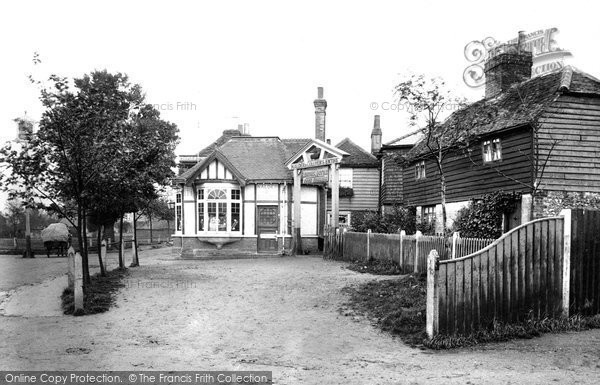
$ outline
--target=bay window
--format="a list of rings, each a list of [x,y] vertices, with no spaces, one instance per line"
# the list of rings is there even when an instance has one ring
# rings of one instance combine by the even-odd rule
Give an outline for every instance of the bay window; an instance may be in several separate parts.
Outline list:
[[[240,224],[241,216],[241,190],[236,187],[219,187],[203,186],[197,190],[197,196],[198,232],[220,233],[239,232],[241,228]]]

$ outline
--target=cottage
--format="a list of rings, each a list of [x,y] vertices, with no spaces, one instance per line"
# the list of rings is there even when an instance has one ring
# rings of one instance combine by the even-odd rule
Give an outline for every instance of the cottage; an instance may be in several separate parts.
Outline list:
[[[485,66],[486,80],[485,98],[452,114],[443,124],[451,129],[468,131],[470,141],[463,148],[449,142],[445,149],[448,153],[443,163],[447,185],[447,210],[450,223],[457,211],[472,199],[500,190],[522,193],[522,198],[516,210],[505,215],[506,230],[528,220],[558,213],[563,208],[585,205],[598,205],[600,196],[600,80],[575,68],[568,66],[542,76],[531,78],[532,53],[519,51],[518,47],[488,60]],[[403,170],[403,203],[417,206],[417,214],[426,218],[437,218],[437,231],[441,231],[440,175],[434,162],[427,154],[424,143],[420,141],[407,155],[409,163]]]
[[[175,246],[181,247],[183,255],[203,256],[213,254],[234,254],[277,253],[283,250],[297,249],[313,253],[321,248],[324,229],[327,224],[338,226],[336,211],[344,214],[356,209],[377,209],[378,184],[377,159],[346,138],[337,146],[332,146],[326,138],[325,116],[327,103],[323,96],[323,90],[319,88],[318,97],[315,101],[315,139],[293,139],[251,136],[247,126],[238,127],[238,130],[227,130],[213,143],[193,156],[180,156],[180,175],[173,180],[177,188],[175,203],[176,231],[173,237]],[[352,188],[355,192],[353,196],[340,198],[340,204],[336,204],[339,195],[334,192],[339,185]]]

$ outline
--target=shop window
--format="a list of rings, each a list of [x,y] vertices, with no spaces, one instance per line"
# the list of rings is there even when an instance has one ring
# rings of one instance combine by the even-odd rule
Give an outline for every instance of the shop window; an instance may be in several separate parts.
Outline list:
[[[240,227],[240,203],[232,203],[231,206],[231,231],[239,231]]]
[[[209,189],[205,184],[204,188],[198,190],[198,207],[197,211],[198,217],[198,232],[237,232],[241,231],[241,190],[238,188],[221,188]]]

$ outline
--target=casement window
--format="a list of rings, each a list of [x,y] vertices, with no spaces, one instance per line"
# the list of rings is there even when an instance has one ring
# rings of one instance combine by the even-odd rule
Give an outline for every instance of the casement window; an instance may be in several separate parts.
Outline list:
[[[181,233],[182,229],[182,193],[177,193],[176,196],[175,217],[176,227],[176,231]]]
[[[483,161],[487,163],[487,162],[491,162],[498,161],[502,159],[502,153],[501,142],[499,138],[494,138],[496,139],[484,141],[482,147],[483,157]]]
[[[207,187],[198,189],[197,195],[198,201],[198,206],[197,210],[198,218],[198,232],[239,232],[241,228],[240,224],[241,218],[241,190],[238,188],[212,188]]]
[[[424,160],[419,162],[415,165],[415,179],[417,180],[426,178],[426,173],[425,162]]]
[[[424,222],[431,223],[434,221],[435,217],[435,206],[423,206],[422,209],[422,218]]]

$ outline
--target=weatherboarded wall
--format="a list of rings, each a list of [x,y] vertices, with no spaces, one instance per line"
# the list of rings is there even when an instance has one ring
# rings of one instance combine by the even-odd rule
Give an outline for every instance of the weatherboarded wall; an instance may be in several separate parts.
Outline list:
[[[491,135],[489,139],[500,138],[502,146],[502,161],[490,163],[483,163],[481,141],[473,143],[468,152],[456,151],[444,160],[444,167],[447,183],[447,202],[454,202],[469,201],[469,199],[500,190],[527,192],[531,190],[525,185],[531,185],[532,173],[531,155],[532,151],[532,131],[529,126]],[[404,203],[417,206],[434,205],[440,202],[440,185],[439,172],[433,159],[426,159],[426,178],[415,180],[415,167],[413,163],[403,170],[404,192]]]

